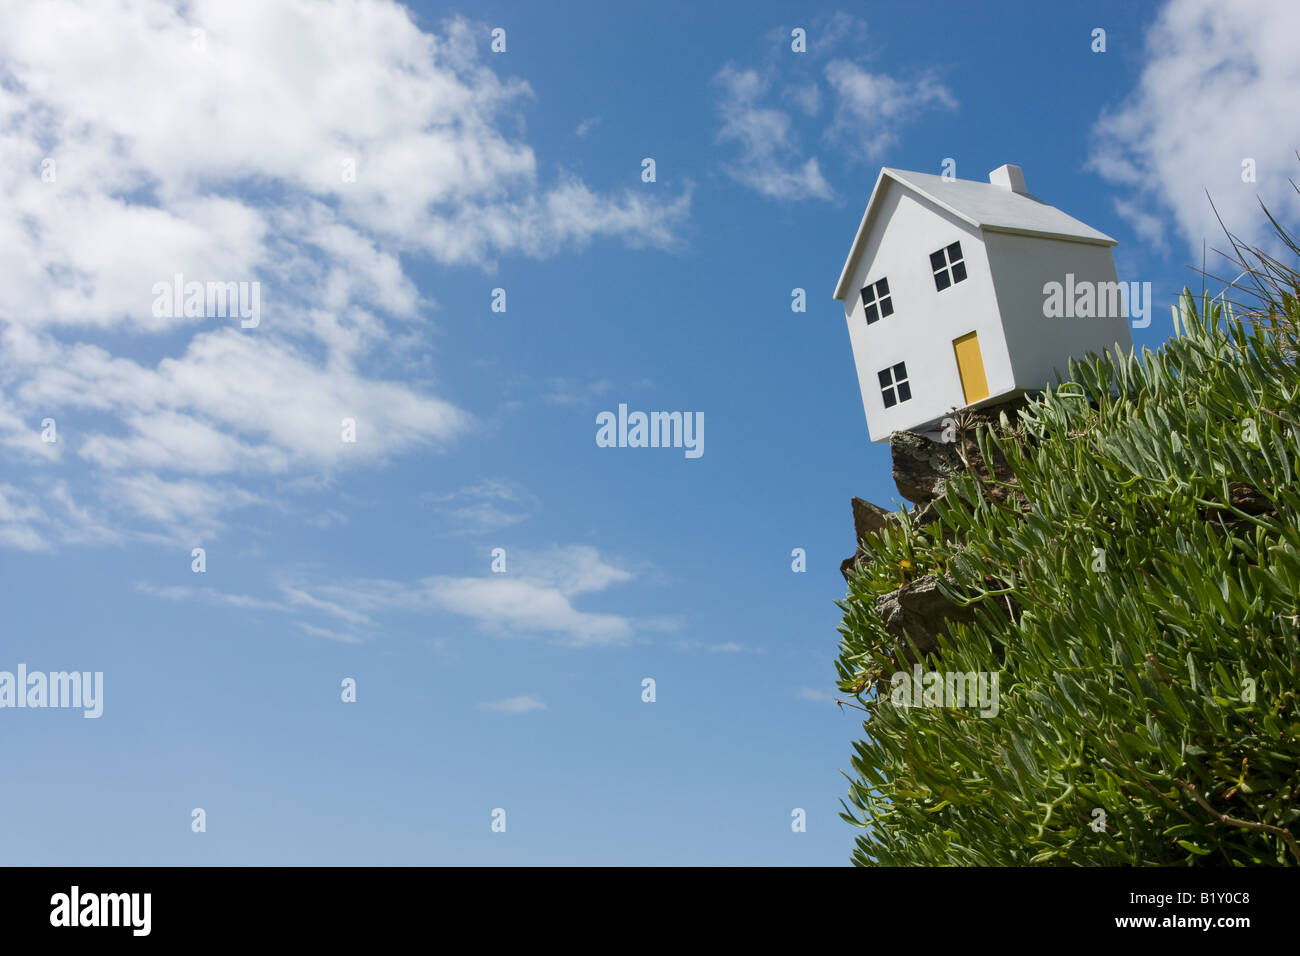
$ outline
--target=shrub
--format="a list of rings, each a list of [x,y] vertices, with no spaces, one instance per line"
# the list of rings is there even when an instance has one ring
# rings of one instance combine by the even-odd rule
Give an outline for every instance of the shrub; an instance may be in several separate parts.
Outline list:
[[[1231,303],[1184,293],[1174,313],[1176,336],[1157,351],[1092,357],[1071,364],[1070,377],[1029,404],[1015,420],[977,429],[972,442],[986,462],[1004,457],[1011,479],[965,472],[950,481],[935,522],[919,528],[903,517],[863,542],[870,557],[851,578],[840,631],[839,684],[867,712],[866,739],[856,743],[843,818],[861,828],[852,859],[859,865],[1232,865],[1300,863],[1300,603],[1300,377],[1294,360],[1300,316],[1295,294],[1269,297],[1266,324],[1237,317]],[[900,579],[936,574],[944,597],[974,613],[952,624],[924,660],[929,671],[999,673],[999,708],[994,718],[965,707],[900,707],[886,682],[900,666],[896,641],[874,609],[877,599],[900,586]]]

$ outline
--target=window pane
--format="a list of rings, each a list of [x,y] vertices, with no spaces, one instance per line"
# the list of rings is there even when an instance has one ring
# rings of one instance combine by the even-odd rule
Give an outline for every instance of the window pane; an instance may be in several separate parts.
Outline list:
[[[894,381],[901,381],[907,378],[907,375],[905,363],[898,363],[893,368],[893,373]]]
[[[952,274],[954,282],[958,282],[963,280],[967,277],[966,268],[963,262],[959,262],[952,266]]]
[[[892,379],[890,376],[890,369],[885,369],[878,372],[878,380],[883,389],[892,386]]]
[[[947,270],[946,269],[937,273],[934,276],[937,290],[941,291],[947,288],[951,284]]]
[[[946,264],[944,257],[943,250],[940,250],[930,255],[930,261],[932,270],[938,270],[944,268]]]
[[[908,401],[911,397],[910,386],[906,381],[897,386],[898,401]]]
[[[892,314],[894,310],[892,304],[892,298],[886,297],[880,301],[880,309],[882,316],[888,316]]]
[[[885,408],[889,408],[898,403],[897,400],[892,389],[886,389],[882,391],[883,400]]]
[[[947,247],[948,259],[950,263],[963,259],[959,242],[956,242]]]
[[[877,296],[882,297],[889,295],[889,289],[887,279],[883,278],[876,283],[876,290]]]
[[[865,307],[865,311],[867,324],[871,324],[878,320],[879,317],[876,304],[873,302]]]
[[[873,301],[875,297],[874,294],[873,286],[869,285],[862,289],[860,294],[863,304],[866,305]]]

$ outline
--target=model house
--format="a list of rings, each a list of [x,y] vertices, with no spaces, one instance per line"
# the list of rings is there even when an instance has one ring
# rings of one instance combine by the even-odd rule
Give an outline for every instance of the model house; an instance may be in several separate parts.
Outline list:
[[[897,430],[932,431],[955,410],[997,402],[1018,393],[1039,391],[1068,372],[1068,359],[1132,343],[1124,303],[1120,303],[1111,248],[1117,241],[1028,194],[1021,168],[1007,164],[989,174],[989,184],[887,168],[879,174],[834,293],[844,306],[871,441],[881,441]],[[1081,290],[1091,287],[1099,305],[1087,317],[1051,318],[1044,305],[1049,282]]]

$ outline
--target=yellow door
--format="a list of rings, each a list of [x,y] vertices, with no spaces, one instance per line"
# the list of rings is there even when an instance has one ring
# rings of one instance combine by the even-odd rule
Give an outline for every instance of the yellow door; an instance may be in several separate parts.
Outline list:
[[[965,398],[965,403],[969,405],[988,397],[989,391],[976,331],[973,331],[954,340],[953,345]]]

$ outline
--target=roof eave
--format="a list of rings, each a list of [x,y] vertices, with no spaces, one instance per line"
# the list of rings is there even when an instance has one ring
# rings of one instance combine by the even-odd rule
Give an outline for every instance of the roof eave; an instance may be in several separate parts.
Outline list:
[[[1095,236],[1088,236],[1077,234],[1063,233],[1045,230],[1037,230],[1020,227],[996,225],[980,225],[982,231],[1054,239],[1086,244],[1110,247],[1118,245],[1118,241],[1104,234],[1099,233]]]

